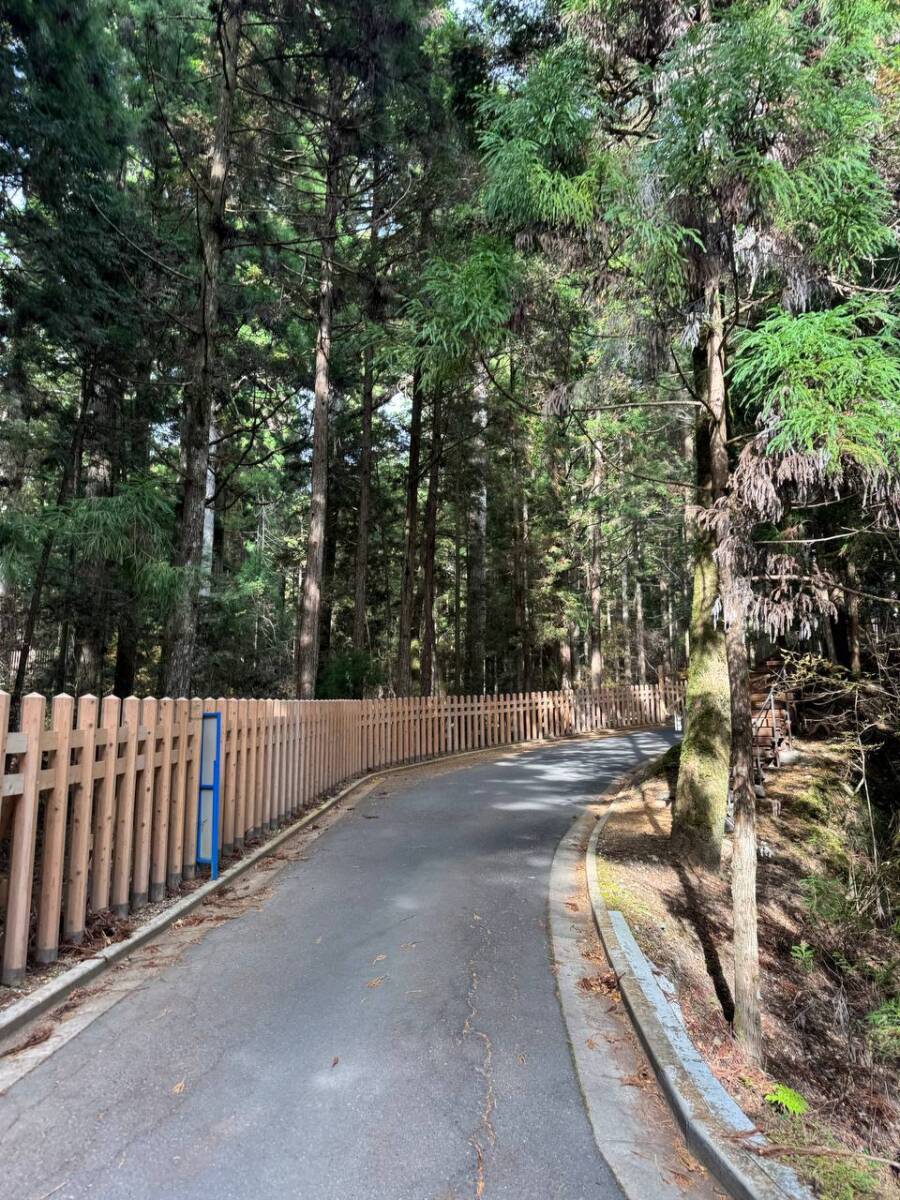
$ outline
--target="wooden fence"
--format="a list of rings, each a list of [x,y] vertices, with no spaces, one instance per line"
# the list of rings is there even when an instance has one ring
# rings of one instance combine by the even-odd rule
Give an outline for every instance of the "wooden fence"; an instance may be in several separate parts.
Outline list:
[[[50,704],[38,693],[24,697],[18,731],[9,728],[10,697],[0,691],[0,916],[4,916],[2,983],[14,985],[22,980],[29,958],[42,965],[56,960],[61,943],[77,945],[84,939],[90,915],[110,910],[119,918],[161,899],[195,877],[202,713],[221,713],[219,842],[223,856],[240,853],[249,841],[262,839],[343,782],[383,766],[420,761],[462,751],[565,736],[601,729],[663,724],[682,701],[681,684],[669,684],[507,695],[331,701],[117,698],[55,696]]]

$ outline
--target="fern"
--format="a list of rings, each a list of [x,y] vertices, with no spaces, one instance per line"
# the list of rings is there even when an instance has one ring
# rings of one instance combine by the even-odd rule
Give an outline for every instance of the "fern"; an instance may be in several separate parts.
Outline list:
[[[802,1116],[809,1110],[809,1104],[801,1094],[784,1084],[776,1083],[764,1097],[766,1102],[784,1112],[794,1116]]]

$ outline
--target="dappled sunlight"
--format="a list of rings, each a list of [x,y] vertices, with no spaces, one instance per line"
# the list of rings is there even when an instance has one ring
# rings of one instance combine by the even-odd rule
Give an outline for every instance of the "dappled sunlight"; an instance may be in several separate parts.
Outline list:
[[[513,812],[534,812],[551,810],[566,805],[567,801],[563,799],[551,799],[542,801],[534,800],[526,800],[499,802],[492,803],[491,807],[500,811]]]

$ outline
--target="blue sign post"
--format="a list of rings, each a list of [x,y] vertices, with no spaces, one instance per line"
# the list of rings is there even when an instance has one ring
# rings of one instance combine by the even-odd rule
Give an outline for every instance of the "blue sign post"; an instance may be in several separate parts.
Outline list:
[[[198,864],[209,864],[211,879],[217,879],[219,871],[219,825],[220,789],[221,714],[216,712],[202,714],[202,727],[196,859]]]

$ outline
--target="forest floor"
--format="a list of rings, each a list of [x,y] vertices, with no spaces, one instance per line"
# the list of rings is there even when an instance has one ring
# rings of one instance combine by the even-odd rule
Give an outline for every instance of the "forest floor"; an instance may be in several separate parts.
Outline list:
[[[845,1200],[857,1196],[900,1197],[899,1177],[883,1160],[896,1160],[900,1134],[896,1060],[876,1052],[867,1015],[879,1008],[892,1015],[900,953],[897,929],[878,929],[847,903],[847,865],[852,869],[855,802],[840,780],[840,754],[836,747],[806,742],[797,765],[770,774],[759,814],[759,835],[764,856],[759,862],[760,946],[764,1008],[765,1070],[747,1062],[731,1034],[732,923],[729,881],[730,839],[726,839],[725,865],[721,878],[687,868],[670,854],[669,841],[677,752],[669,752],[650,772],[623,785],[599,843],[599,875],[606,905],[622,911],[648,958],[674,983],[690,1034],[716,1075],[785,1159],[827,1200]],[[897,1033],[887,1049],[897,1053]]]

